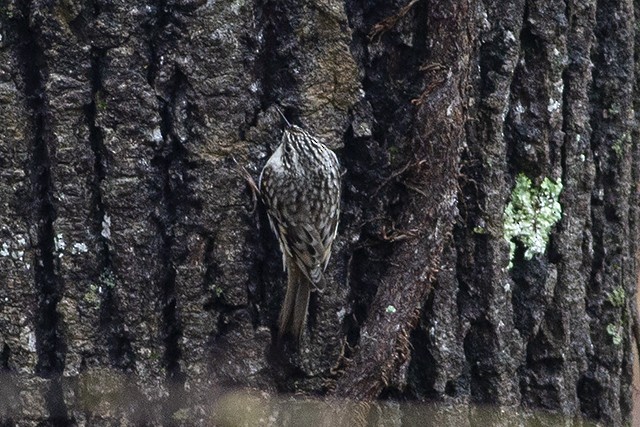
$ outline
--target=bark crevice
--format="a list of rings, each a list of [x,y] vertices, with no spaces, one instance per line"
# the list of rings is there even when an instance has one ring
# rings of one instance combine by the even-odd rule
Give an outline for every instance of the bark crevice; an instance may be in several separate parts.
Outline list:
[[[37,245],[35,271],[35,285],[39,292],[38,308],[36,316],[36,343],[38,354],[37,372],[44,377],[50,377],[61,373],[64,365],[64,344],[59,335],[59,317],[56,307],[60,299],[61,284],[57,272],[58,267],[55,253],[65,244],[55,236],[54,223],[56,216],[55,206],[52,198],[53,190],[50,167],[51,162],[48,141],[51,137],[47,130],[47,108],[44,78],[46,71],[46,59],[37,34],[31,23],[31,2],[24,0],[21,4],[21,20],[17,25],[22,42],[19,46],[19,58],[23,74],[24,90],[27,106],[31,113],[32,123],[31,145],[32,149],[31,166],[31,179],[35,217],[33,222],[37,225]]]
[[[162,203],[157,220],[162,243],[159,256],[162,261],[162,276],[160,287],[162,310],[162,331],[164,343],[164,364],[166,371],[169,394],[169,399],[164,411],[168,418],[184,404],[184,387],[186,376],[181,367],[182,349],[179,343],[183,333],[176,298],[176,265],[183,262],[176,258],[175,243],[175,228],[181,202],[180,195],[185,196],[184,173],[184,148],[176,131],[175,114],[177,108],[182,108],[177,104],[182,101],[188,82],[186,76],[176,69],[167,84],[167,94],[157,97],[160,107],[160,128],[162,143],[151,162],[157,169],[161,180],[160,196]],[[162,61],[158,54],[160,40],[156,39],[151,42],[151,58],[150,75],[152,88],[156,85],[157,73]],[[162,0],[158,7],[159,15],[155,32],[160,33],[168,23],[171,10],[164,10],[167,6]],[[186,122],[183,127],[189,129]]]
[[[54,425],[67,425],[69,421],[65,402],[61,394],[60,377],[64,368],[66,345],[61,335],[60,326],[61,321],[57,306],[61,298],[62,285],[58,272],[59,266],[58,255],[64,249],[65,243],[61,235],[56,235],[54,225],[56,217],[51,170],[52,153],[50,152],[52,135],[48,129],[48,111],[45,78],[47,71],[46,59],[37,28],[39,24],[32,15],[33,2],[27,0],[20,2],[20,18],[16,25],[21,42],[18,46],[18,59],[24,81],[24,91],[27,107],[31,114],[32,131],[30,135],[31,157],[30,169],[33,206],[33,224],[36,224],[36,241],[37,249],[35,255],[34,275],[38,298],[35,319],[35,343],[37,354],[36,374],[49,380],[48,391],[44,393],[45,404],[49,414],[48,421]]]
[[[111,258],[108,238],[104,234],[103,224],[107,221],[108,214],[105,208],[101,187],[104,179],[107,159],[102,132],[98,122],[98,105],[104,101],[100,99],[102,88],[101,72],[106,50],[92,46],[90,55],[91,61],[90,72],[91,94],[91,102],[85,106],[85,114],[88,123],[90,143],[94,158],[94,178],[91,184],[92,198],[95,228],[99,237],[99,246],[98,251],[99,265],[102,271],[112,269]],[[99,15],[98,6],[94,2],[94,17]]]

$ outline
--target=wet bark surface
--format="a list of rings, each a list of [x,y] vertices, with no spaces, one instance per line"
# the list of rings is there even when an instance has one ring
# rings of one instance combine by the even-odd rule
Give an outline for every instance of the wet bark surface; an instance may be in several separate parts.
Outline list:
[[[426,418],[443,425],[559,425],[590,421],[623,426],[630,418],[638,220],[637,41],[636,4],[630,0],[404,1],[195,1],[9,0],[0,5],[0,425],[239,425],[295,425],[301,418],[327,424],[420,425]],[[278,351],[274,346],[277,318],[286,283],[277,242],[238,165],[255,178],[279,142],[283,125],[275,106],[334,148],[344,169],[341,223],[323,289],[313,293],[300,352]],[[505,210],[521,173],[537,187],[547,178],[562,183],[560,220],[553,227],[544,252],[531,257],[518,239],[513,257],[505,233]],[[322,398],[300,405],[277,397]]]

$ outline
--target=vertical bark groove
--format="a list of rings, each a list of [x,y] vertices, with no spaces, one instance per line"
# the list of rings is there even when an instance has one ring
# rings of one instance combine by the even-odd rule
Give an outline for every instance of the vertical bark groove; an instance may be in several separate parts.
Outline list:
[[[25,98],[32,117],[31,154],[31,183],[33,202],[33,222],[36,226],[37,249],[35,259],[35,286],[38,292],[38,307],[35,322],[36,347],[38,354],[36,372],[39,376],[52,380],[44,387],[49,390],[44,392],[45,405],[49,413],[48,421],[53,425],[59,426],[68,424],[67,408],[61,392],[60,376],[63,371],[66,347],[60,336],[60,320],[57,305],[61,297],[61,281],[58,275],[58,261],[56,255],[63,244],[56,235],[54,228],[56,213],[53,197],[53,185],[50,168],[52,155],[49,142],[51,138],[48,128],[48,115],[47,96],[43,80],[46,73],[46,62],[36,26],[39,25],[32,21],[32,2],[25,0],[20,3],[21,21],[17,24],[22,41],[18,53],[23,76]]]
[[[112,270],[111,256],[108,239],[102,234],[103,228],[103,223],[108,215],[105,209],[101,187],[105,176],[105,150],[103,138],[100,127],[97,122],[97,106],[102,88],[101,75],[101,68],[105,53],[103,49],[91,47],[91,66],[90,70],[91,82],[91,103],[85,106],[85,113],[89,128],[89,136],[91,148],[94,156],[94,175],[92,184],[91,184],[95,229],[100,236],[100,244],[98,250],[99,263],[101,271]]]
[[[165,84],[166,89],[157,95],[159,109],[161,141],[151,164],[157,168],[161,181],[159,192],[161,205],[157,220],[162,243],[158,257],[163,261],[160,288],[162,311],[162,330],[164,345],[163,361],[165,366],[167,387],[169,392],[163,415],[168,419],[184,404],[184,385],[186,377],[181,368],[182,350],[180,344],[182,333],[181,321],[176,306],[176,266],[181,260],[176,261],[176,255],[174,250],[176,217],[179,213],[179,192],[185,193],[186,188],[181,182],[184,171],[183,151],[179,138],[176,134],[175,114],[180,102],[184,100],[183,96],[187,83],[186,77],[177,69],[173,73]],[[149,68],[147,77],[150,87],[157,91],[157,79],[163,63],[162,51],[165,38],[171,36],[171,16],[177,11],[164,0],[159,0],[156,5],[156,14],[149,44],[150,50]],[[184,123],[183,127],[188,128],[189,123]]]
[[[27,103],[32,115],[33,132],[32,141],[31,178],[33,194],[35,218],[34,222],[37,226],[37,241],[38,246],[35,269],[35,285],[39,290],[38,318],[36,332],[38,352],[38,363],[37,370],[40,375],[47,377],[57,375],[63,370],[64,346],[58,335],[58,315],[56,307],[60,297],[60,283],[56,273],[57,265],[55,257],[56,247],[56,238],[53,224],[56,214],[52,196],[52,182],[49,168],[50,162],[46,117],[46,95],[42,80],[42,73],[46,73],[44,56],[35,31],[30,22],[31,10],[31,2],[25,0],[21,4],[22,21],[18,26],[21,32],[23,42],[20,47],[20,57],[25,86],[24,90]]]
[[[178,201],[175,192],[180,190],[179,178],[182,164],[181,147],[174,134],[173,115],[172,111],[175,107],[178,92],[184,90],[184,77],[178,73],[173,78],[170,99],[164,100],[159,97],[161,109],[161,122],[160,127],[164,146],[161,153],[155,159],[163,179],[162,197],[165,211],[161,214],[161,228],[160,232],[163,242],[160,255],[164,262],[164,278],[161,284],[163,311],[163,328],[165,351],[164,356],[170,393],[169,400],[172,404],[167,406],[167,415],[171,415],[181,403],[179,397],[184,390],[185,377],[180,368],[181,348],[179,343],[182,336],[181,323],[176,310],[175,288],[176,284],[176,273],[174,265],[175,254],[173,252],[175,236],[173,231],[178,211]]]

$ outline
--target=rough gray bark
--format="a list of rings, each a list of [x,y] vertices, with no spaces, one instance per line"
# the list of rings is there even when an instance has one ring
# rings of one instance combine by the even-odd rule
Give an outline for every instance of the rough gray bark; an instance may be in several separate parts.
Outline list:
[[[236,424],[240,415],[249,424],[291,424],[319,409],[348,423],[357,420],[383,425],[433,420],[445,425],[569,424],[582,418],[610,425],[625,425],[631,413],[632,327],[638,232],[638,112],[637,4],[631,0],[397,1],[196,1],[7,0],[0,7],[0,425]],[[235,161],[255,178],[279,140],[282,125],[274,106],[334,147],[345,170],[341,223],[324,290],[312,296],[307,330],[300,354],[278,353],[272,346],[286,280],[276,242]],[[553,229],[545,254],[526,259],[520,244],[509,270],[509,244],[504,238],[504,211],[520,172],[539,185],[545,177],[562,181],[562,218]],[[361,401],[343,406],[316,402],[297,407],[273,399],[280,393],[327,397],[330,402]],[[393,406],[404,400],[428,402],[429,406]],[[239,386],[253,391],[247,394],[228,394]],[[541,416],[539,410],[558,413],[561,419]],[[365,403],[382,398],[384,405]]]

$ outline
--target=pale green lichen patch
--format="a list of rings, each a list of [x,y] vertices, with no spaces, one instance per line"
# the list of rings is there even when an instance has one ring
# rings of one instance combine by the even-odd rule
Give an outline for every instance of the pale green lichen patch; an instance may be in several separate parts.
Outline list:
[[[84,300],[89,304],[96,307],[99,306],[100,302],[100,298],[101,288],[98,286],[94,284],[90,284],[88,288],[86,293],[84,295]]]
[[[105,269],[101,274],[98,280],[99,284],[111,289],[113,289],[116,285],[116,278],[112,270],[110,269]]]
[[[628,132],[626,132],[612,144],[612,149],[620,160],[624,155],[625,151],[625,147],[630,145],[632,141],[631,138],[631,134]]]
[[[624,326],[627,315],[624,310],[621,310],[621,318],[617,318],[614,322],[607,324],[606,331],[611,336],[613,344],[617,346],[621,344],[623,340]],[[620,309],[624,309],[627,304],[627,300],[626,293],[623,286],[617,286],[606,294],[607,300],[614,308]]]
[[[509,268],[511,268],[516,247],[516,239],[525,246],[525,259],[530,259],[537,254],[544,254],[551,229],[561,217],[562,211],[559,198],[563,185],[546,177],[538,187],[534,187],[530,179],[525,175],[521,173],[516,178],[516,183],[511,195],[511,199],[504,212],[504,237],[510,244]]]
[[[103,295],[110,289],[115,288],[117,283],[114,273],[109,269],[105,269],[101,274],[96,282],[89,285],[84,295],[84,300],[89,304],[95,307],[99,306]]]
[[[624,289],[622,286],[618,286],[611,291],[612,292],[607,293],[607,299],[614,307],[623,308],[626,304],[626,294]]]
[[[623,330],[622,326],[617,324],[609,323],[606,328],[607,333],[611,336],[613,344],[617,346],[621,344],[623,340]]]

